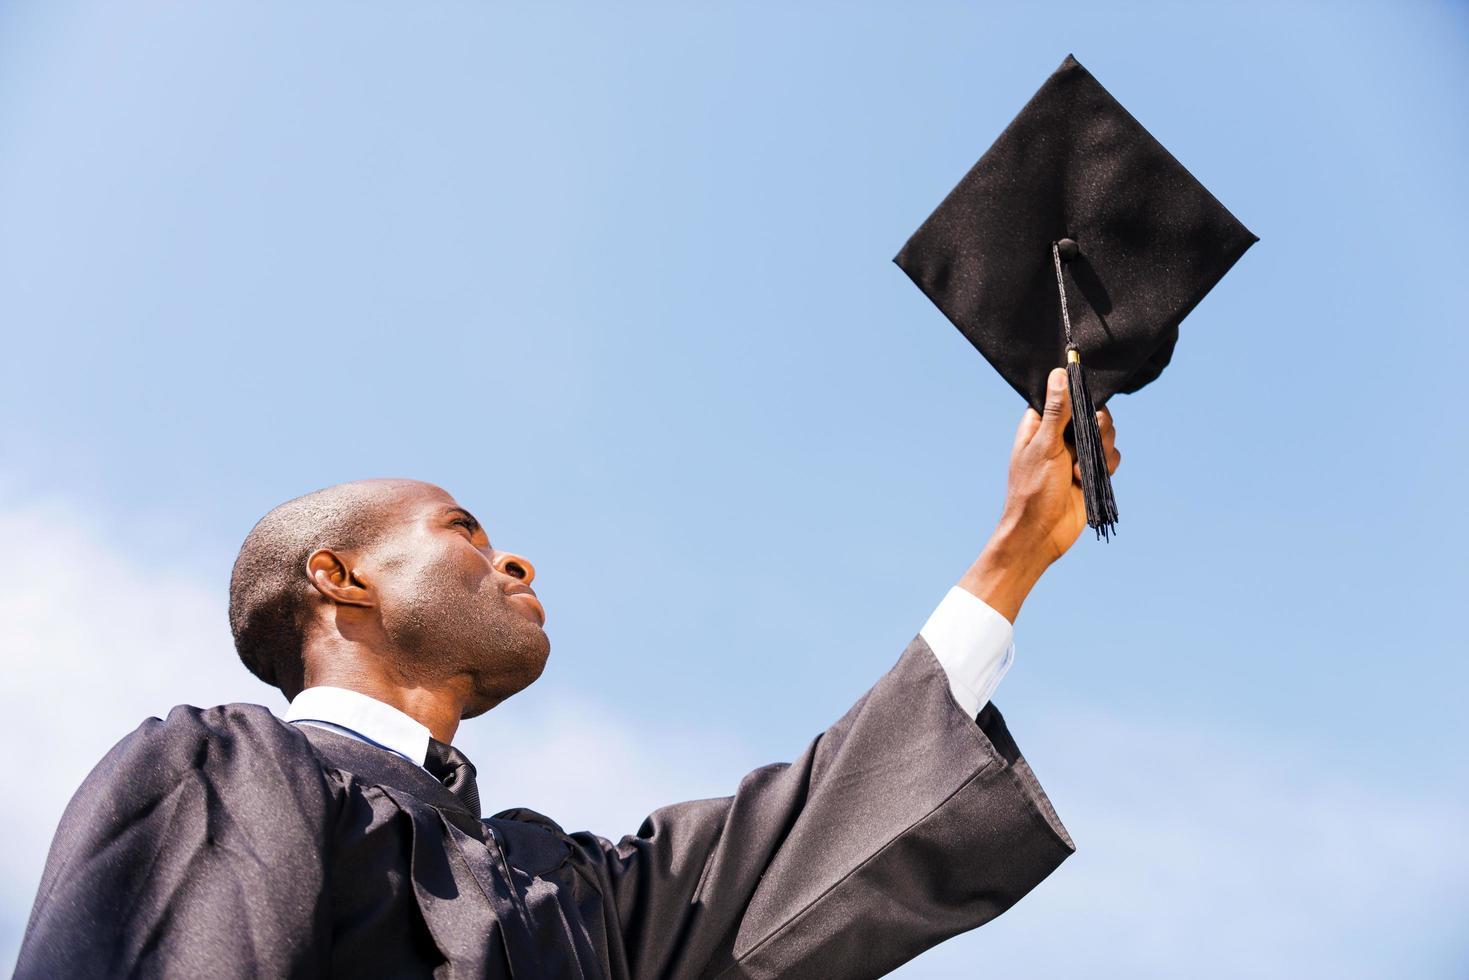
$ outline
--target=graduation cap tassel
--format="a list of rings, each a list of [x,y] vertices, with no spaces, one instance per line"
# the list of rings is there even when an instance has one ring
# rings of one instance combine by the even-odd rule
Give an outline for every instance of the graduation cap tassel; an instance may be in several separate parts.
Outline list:
[[[1071,325],[1062,269],[1063,253],[1067,262],[1078,254],[1077,244],[1068,238],[1051,244],[1065,335],[1067,360],[1066,364],[1072,407],[1072,427],[1088,524],[1096,533],[1098,538],[1109,540],[1118,520],[1118,515],[1095,408],[1087,385],[1080,352],[1072,338]]]
[[[1072,425],[1088,522],[1100,539],[1107,539],[1114,533],[1118,515],[1094,406],[1087,386],[1079,352],[1075,347],[1067,347],[1067,371],[1072,402]]]

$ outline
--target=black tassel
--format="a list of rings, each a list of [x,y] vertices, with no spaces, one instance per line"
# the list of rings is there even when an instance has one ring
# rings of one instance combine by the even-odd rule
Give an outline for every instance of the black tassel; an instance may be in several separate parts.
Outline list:
[[[1072,427],[1088,525],[1096,532],[1098,539],[1108,539],[1115,531],[1118,515],[1095,408],[1087,386],[1079,351],[1072,347],[1067,350],[1067,368],[1072,408]]]
[[[1062,263],[1072,262],[1081,253],[1078,244],[1070,238],[1062,238],[1051,245],[1067,358],[1066,364],[1072,407],[1072,428],[1088,526],[1094,529],[1099,539],[1109,540],[1119,519],[1096,415],[1096,410],[1087,387],[1080,352],[1073,341]]]

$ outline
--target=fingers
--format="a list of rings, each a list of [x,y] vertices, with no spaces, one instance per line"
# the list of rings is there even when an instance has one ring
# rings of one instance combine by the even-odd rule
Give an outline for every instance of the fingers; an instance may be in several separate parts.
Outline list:
[[[1044,409],[1034,435],[1035,440],[1041,440],[1049,455],[1054,456],[1066,450],[1063,436],[1071,411],[1067,374],[1065,368],[1055,368],[1049,375]]]
[[[1028,444],[1035,433],[1041,422],[1041,417],[1033,408],[1027,407],[1018,425],[1012,449],[1012,455]]]
[[[1017,451],[1034,440],[1042,440],[1041,444],[1052,457],[1068,450],[1075,459],[1075,453],[1065,442],[1064,433],[1070,418],[1070,394],[1065,368],[1056,368],[1049,375],[1044,413],[1037,414],[1032,408],[1027,408],[1017,428],[1013,450]],[[1116,426],[1109,409],[1105,407],[1097,411],[1098,428],[1109,475],[1115,473],[1120,464],[1121,454],[1116,448]],[[1079,483],[1081,479],[1079,464],[1073,463],[1073,478]]]

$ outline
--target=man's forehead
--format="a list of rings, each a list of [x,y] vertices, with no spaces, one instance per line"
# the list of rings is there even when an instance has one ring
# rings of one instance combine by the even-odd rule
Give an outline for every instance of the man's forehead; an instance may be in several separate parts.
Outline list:
[[[396,488],[393,494],[393,502],[401,512],[418,516],[424,516],[446,512],[455,509],[464,509],[450,493],[442,488],[432,484],[416,481],[405,481]]]
[[[436,485],[422,481],[398,478],[377,478],[358,481],[348,485],[363,502],[374,500],[379,513],[386,513],[412,520],[425,518],[456,509],[464,509],[449,492]]]

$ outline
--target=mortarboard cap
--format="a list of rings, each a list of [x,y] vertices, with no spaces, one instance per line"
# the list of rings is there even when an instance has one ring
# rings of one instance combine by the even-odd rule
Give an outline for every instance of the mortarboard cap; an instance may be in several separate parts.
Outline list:
[[[1090,524],[1101,537],[1111,532],[1117,514],[1096,428],[1095,411],[1114,394],[1136,391],[1159,376],[1172,357],[1180,322],[1257,239],[1221,204],[1070,55],[905,245],[894,261],[1036,411],[1043,409],[1048,372],[1065,363],[1072,380],[1073,426]]]

